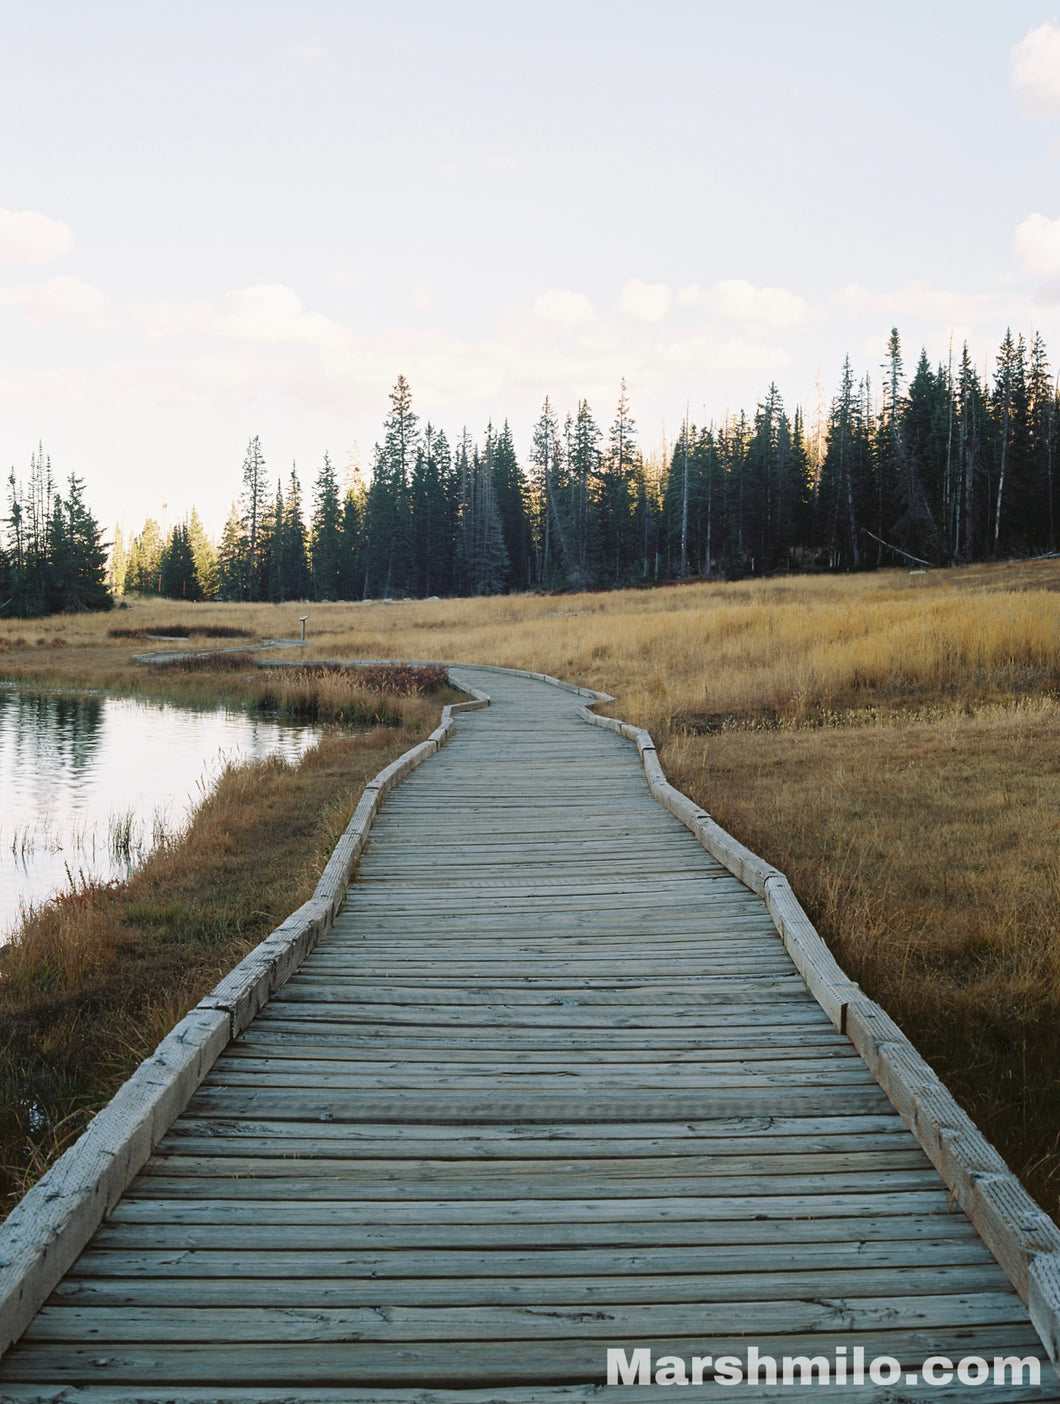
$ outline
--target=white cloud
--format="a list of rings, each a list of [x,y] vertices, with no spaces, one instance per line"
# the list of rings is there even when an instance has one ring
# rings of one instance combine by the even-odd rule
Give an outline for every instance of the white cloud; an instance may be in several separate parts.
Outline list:
[[[319,45],[303,45],[290,47],[284,55],[284,61],[289,66],[306,70],[316,65],[320,60],[326,56],[327,50]]]
[[[100,290],[71,277],[57,277],[40,283],[14,287],[0,287],[0,307],[5,306],[19,308],[26,320],[38,324],[97,321],[103,317],[107,307],[107,296]]]
[[[703,303],[716,315],[730,322],[780,329],[794,326],[803,321],[810,311],[809,304],[801,297],[782,288],[756,286],[743,279],[721,280],[701,298]]]
[[[1050,220],[1041,213],[1032,213],[1015,230],[1012,243],[1013,250],[1027,273],[1037,277],[1051,279],[1060,278],[1060,219]]]
[[[664,283],[649,284],[637,278],[631,278],[626,283],[620,295],[617,306],[621,313],[636,320],[647,322],[661,322],[671,310],[674,300],[670,288]]]
[[[102,386],[98,378],[85,371],[68,367],[59,367],[45,370],[8,371],[0,370],[0,399],[10,405],[17,405],[21,410],[54,412],[57,406],[81,408],[100,404]]]
[[[1050,20],[1030,32],[1010,50],[1010,77],[1014,87],[1032,113],[1044,117],[1060,115],[1060,27],[1055,20]]]
[[[454,336],[415,317],[381,330],[347,329],[308,310],[289,286],[266,284],[238,290],[218,299],[134,308],[128,322],[165,349],[75,371],[73,367],[38,382],[19,381],[22,393],[53,404],[92,404],[114,410],[158,408],[226,411],[258,403],[343,418],[367,417],[377,431],[391,386],[400,372],[412,383],[419,413],[447,425],[453,405],[463,413],[519,416],[548,393],[562,413],[586,396],[603,423],[626,376],[637,402],[668,398],[677,386],[721,386],[737,371],[765,381],[789,364],[789,353],[758,325],[728,327],[708,317],[692,327],[597,310],[584,294],[553,287],[526,304],[510,307],[476,335]],[[641,310],[657,312],[666,300],[641,283]],[[83,305],[87,313],[101,295],[88,288]],[[76,306],[75,287],[68,287],[67,312]]]
[[[925,318],[940,321],[948,324],[977,325],[996,319],[1003,311],[1001,300],[994,294],[966,293],[934,288],[922,281],[910,281],[889,292],[877,293],[856,284],[851,284],[832,295],[831,302],[854,312],[866,311],[879,312],[893,318]]]
[[[108,372],[107,383],[112,395],[120,402],[136,403],[146,400],[165,407],[216,406],[228,408],[250,404],[259,393],[276,388],[280,363],[246,354],[236,355],[217,354],[164,361],[138,361],[115,366]]]
[[[26,210],[18,211],[0,209],[0,260],[17,262],[38,263],[50,262],[67,252],[73,246],[73,232],[66,224],[40,213]]]
[[[705,374],[740,372],[773,372],[790,364],[791,356],[784,348],[772,345],[759,338],[713,336],[704,334],[676,339],[660,349],[661,362],[669,372],[682,375],[690,383],[695,383],[698,377]]]
[[[596,316],[595,309],[587,296],[581,293],[559,289],[550,289],[538,295],[534,302],[532,310],[534,316],[544,322],[571,328],[591,322]]]
[[[425,283],[418,283],[414,289],[411,300],[414,308],[419,311],[426,312],[431,309],[433,300],[430,287]]]
[[[258,284],[226,294],[219,305],[201,301],[189,304],[151,304],[137,307],[133,311],[151,341],[164,342],[185,336],[226,339],[262,344],[300,343],[322,350],[339,349],[349,343],[351,334],[348,329],[321,314],[307,310],[295,291],[281,283]]]
[[[321,314],[306,310],[300,298],[292,289],[281,284],[259,284],[227,294],[213,318],[213,334],[234,339],[272,343],[289,341],[300,342],[323,348],[344,345],[349,337],[348,330]]]

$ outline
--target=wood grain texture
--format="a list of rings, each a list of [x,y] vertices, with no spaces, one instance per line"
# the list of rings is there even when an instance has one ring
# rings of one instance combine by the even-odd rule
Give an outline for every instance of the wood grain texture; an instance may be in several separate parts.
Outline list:
[[[497,669],[454,668],[454,680],[493,697],[418,749],[422,767],[389,766],[359,810],[372,824],[334,855],[329,880],[336,892],[360,864],[342,907],[316,912],[323,930],[247,1019],[236,997],[223,1006],[242,1031],[202,1078],[183,1111],[0,1368],[0,1397],[24,1401],[277,1400],[397,1404],[559,1404],[603,1396],[607,1346],[649,1344],[656,1354],[730,1353],[829,1354],[849,1339],[917,1368],[925,1356],[1043,1352],[1025,1308],[935,1168],[953,1152],[948,1108],[920,1098],[936,1141],[926,1155],[876,1080],[923,1082],[856,988],[833,970],[780,876],[725,835],[711,855],[712,819],[666,784],[649,736],[625,724],[585,725],[586,693]],[[1029,1250],[1048,1241],[1040,1225],[1026,1228],[1023,1270],[1036,1320],[1048,1325],[1054,1264]],[[966,1175],[995,1219],[1017,1210],[985,1152]],[[1048,1365],[1041,1386],[976,1387],[987,1404],[1060,1399]],[[879,1392],[799,1387],[799,1398],[880,1398]],[[901,1398],[964,1399],[960,1389],[903,1390]],[[730,1399],[733,1392],[709,1381],[684,1397]],[[789,1397],[765,1384],[738,1390],[751,1400]],[[253,978],[270,983],[272,953],[261,953]],[[634,1404],[649,1393],[633,1385],[613,1392]]]

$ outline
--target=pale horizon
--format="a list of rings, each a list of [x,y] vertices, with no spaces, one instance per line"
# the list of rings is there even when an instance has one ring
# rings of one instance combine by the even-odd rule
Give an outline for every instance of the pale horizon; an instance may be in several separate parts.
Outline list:
[[[967,341],[977,366],[989,367],[1005,330],[1041,336],[1060,360],[1060,24],[1039,6],[894,5],[885,12],[830,3],[620,3],[601,9],[582,0],[502,13],[481,3],[406,6],[399,16],[331,3],[227,5],[218,11],[195,1],[176,12],[150,13],[121,2],[87,12],[71,5],[11,17],[0,66],[9,155],[0,193],[0,467],[23,478],[39,440],[60,481],[75,472],[103,529],[137,533],[148,515],[172,525],[194,507],[215,535],[237,494],[246,442],[259,435],[271,478],[287,478],[294,460],[308,496],[326,450],[342,474],[355,456],[366,473],[398,374],[410,381],[417,414],[454,436],[510,420],[521,461],[546,394],[562,416],[585,397],[602,427],[610,423],[624,376],[643,452],[657,455],[688,413],[701,424],[753,409],[771,382],[812,420],[819,378],[830,401],[845,357],[878,385],[887,335],[897,325],[909,373],[924,346],[934,366]]]

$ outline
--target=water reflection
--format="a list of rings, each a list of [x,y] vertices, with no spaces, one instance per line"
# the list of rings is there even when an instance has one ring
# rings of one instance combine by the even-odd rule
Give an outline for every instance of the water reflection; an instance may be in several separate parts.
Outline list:
[[[295,760],[316,740],[320,730],[221,712],[189,712],[172,706],[129,700],[27,693],[0,689],[0,941],[17,921],[20,903],[38,900],[70,884],[125,876],[163,834],[177,831],[228,760],[243,761],[278,753]]]

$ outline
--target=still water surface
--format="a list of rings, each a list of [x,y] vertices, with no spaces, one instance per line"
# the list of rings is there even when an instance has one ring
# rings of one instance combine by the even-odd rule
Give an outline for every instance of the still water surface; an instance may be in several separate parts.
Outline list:
[[[73,883],[125,877],[163,835],[177,832],[228,761],[246,761],[277,753],[295,760],[319,737],[319,729],[218,712],[189,712],[173,706],[121,699],[29,693],[0,689],[0,942],[18,921],[20,905],[41,899]]]

